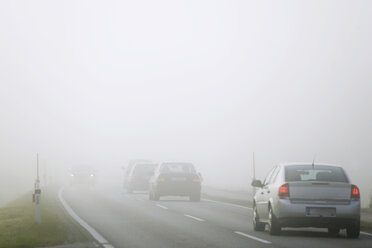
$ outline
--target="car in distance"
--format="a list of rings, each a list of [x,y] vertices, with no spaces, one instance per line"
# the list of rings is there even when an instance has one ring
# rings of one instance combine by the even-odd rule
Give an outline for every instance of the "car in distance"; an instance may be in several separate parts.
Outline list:
[[[122,166],[123,171],[124,170],[123,187],[127,189],[129,180],[129,176],[132,170],[133,166],[134,166],[138,163],[151,163],[151,161],[150,160],[140,159],[136,159],[134,160],[130,160],[127,166]]]
[[[136,163],[136,164],[132,166],[130,171],[128,174],[127,186],[126,186],[128,194],[129,193],[133,193],[133,191],[140,190],[148,190],[149,186],[149,181],[150,177],[154,174],[154,171],[157,165],[158,164],[152,163]]]
[[[280,164],[272,168],[263,182],[259,180],[253,180],[252,186],[256,187],[256,191],[253,201],[253,226],[255,231],[264,231],[267,224],[270,235],[275,235],[279,234],[282,227],[305,227],[328,228],[329,235],[337,235],[341,229],[346,229],[347,236],[350,238],[358,238],[360,231],[360,192],[358,187],[352,183],[344,170],[340,166],[327,164],[295,163],[297,164]]]
[[[74,165],[76,166],[72,166],[69,172],[70,172],[70,176],[69,179],[70,185],[77,184],[83,184],[94,185],[96,181],[96,175],[94,170],[91,166],[87,165]]]
[[[150,180],[149,200],[159,200],[163,196],[189,196],[191,201],[200,201],[201,191],[201,174],[196,172],[194,165],[190,163],[163,163],[157,166],[155,173]]]

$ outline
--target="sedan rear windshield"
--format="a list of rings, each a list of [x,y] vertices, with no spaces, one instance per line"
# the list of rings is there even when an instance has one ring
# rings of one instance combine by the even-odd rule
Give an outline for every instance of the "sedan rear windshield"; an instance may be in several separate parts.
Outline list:
[[[185,163],[165,163],[167,164],[163,164],[160,170],[161,173],[196,173],[193,164]]]
[[[314,167],[311,165],[296,165],[290,166],[285,167],[285,178],[287,182],[300,181],[310,181],[331,182],[348,182],[348,181],[342,168],[333,166],[327,166],[315,165]]]

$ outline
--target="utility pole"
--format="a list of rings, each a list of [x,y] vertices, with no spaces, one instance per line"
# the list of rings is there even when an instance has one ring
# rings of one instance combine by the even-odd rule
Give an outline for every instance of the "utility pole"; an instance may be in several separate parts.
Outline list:
[[[37,152],[37,171],[36,175],[35,186],[34,184],[35,190],[33,196],[33,201],[35,204],[35,222],[38,224],[42,223],[41,222],[41,208],[40,204],[41,198],[40,179],[39,174],[39,156]]]
[[[255,180],[256,179],[255,174],[255,154],[253,151],[253,180]]]
[[[254,179],[255,180],[256,180],[255,173],[255,154],[253,151],[253,176],[252,183]],[[256,188],[254,187],[252,187],[252,195],[255,196],[256,190]]]

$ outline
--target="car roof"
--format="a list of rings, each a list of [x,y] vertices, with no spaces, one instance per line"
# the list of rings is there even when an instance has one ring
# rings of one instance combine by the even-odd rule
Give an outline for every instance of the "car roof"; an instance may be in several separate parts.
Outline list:
[[[279,163],[279,166],[284,166],[282,167],[290,166],[303,165],[307,166],[311,166],[313,163],[309,162],[294,162],[292,163]],[[343,167],[341,166],[336,164],[324,163],[315,163],[314,162],[314,166],[326,166],[339,167]]]

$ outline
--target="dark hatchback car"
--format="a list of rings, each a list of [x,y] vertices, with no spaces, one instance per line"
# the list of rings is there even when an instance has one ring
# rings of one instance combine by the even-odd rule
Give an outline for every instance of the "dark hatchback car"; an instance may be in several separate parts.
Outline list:
[[[85,165],[79,165],[71,167],[70,171],[70,175],[69,182],[70,180],[70,185],[79,184],[83,184],[94,185],[96,181],[96,176],[95,171],[91,166]]]
[[[141,190],[148,190],[149,188],[149,181],[150,177],[154,174],[154,171],[157,165],[158,164],[150,163],[138,163],[133,166],[132,167],[128,175],[127,185],[126,185],[128,194],[134,192],[132,191]]]
[[[201,189],[201,177],[200,173],[197,173],[193,164],[189,163],[162,163],[156,168],[154,176],[151,176],[150,183],[149,200],[159,200],[161,196],[189,196],[191,201],[200,201]]]

